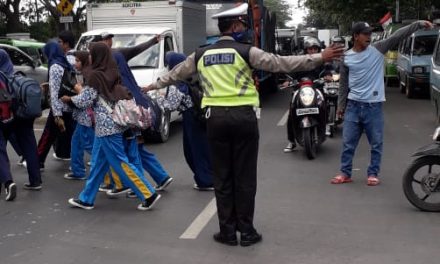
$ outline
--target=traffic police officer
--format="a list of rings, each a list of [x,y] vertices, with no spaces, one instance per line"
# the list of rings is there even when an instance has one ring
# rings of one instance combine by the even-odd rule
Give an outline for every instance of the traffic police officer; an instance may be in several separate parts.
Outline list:
[[[342,56],[342,50],[331,47],[319,54],[299,56],[278,56],[239,42],[246,35],[248,3],[239,6],[212,16],[218,19],[218,26],[222,35],[216,43],[199,49],[167,74],[161,77],[157,82],[145,87],[144,91],[162,88],[178,81],[187,79],[197,72],[204,94],[201,106],[206,109],[207,127],[208,138],[212,161],[215,193],[217,204],[220,232],[213,235],[215,241],[229,245],[238,245],[236,231],[241,233],[240,245],[249,246],[262,240],[262,236],[256,230],[253,224],[256,188],[259,133],[256,114],[254,110],[259,106],[259,97],[252,76],[252,68],[273,72],[287,72],[313,69],[324,62]]]

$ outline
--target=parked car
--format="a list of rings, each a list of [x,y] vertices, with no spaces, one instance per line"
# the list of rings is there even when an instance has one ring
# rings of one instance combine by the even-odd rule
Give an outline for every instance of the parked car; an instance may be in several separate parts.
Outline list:
[[[28,55],[34,60],[40,60],[40,61],[43,65],[47,66],[47,62],[42,50],[45,44],[46,43],[39,42],[31,39],[27,40],[28,39],[24,40],[20,39],[21,40],[10,38],[0,37],[0,44],[5,44],[13,46],[18,48],[24,52]]]
[[[404,92],[408,98],[412,98],[416,93],[423,94],[429,94],[429,87],[431,60],[437,38],[439,34],[438,29],[434,30],[418,30],[399,44],[397,59],[397,63],[399,86],[402,93]]]
[[[440,124],[440,34],[437,38],[436,44],[434,49],[433,54],[431,61],[430,82],[430,86],[431,102],[434,107],[436,119],[439,124]]]
[[[48,71],[46,67],[42,66],[40,59],[33,59],[23,51],[16,47],[4,44],[0,44],[0,48],[6,51],[11,59],[14,66],[14,72],[18,72],[32,78],[36,80],[41,84],[42,83],[47,82],[48,78]]]

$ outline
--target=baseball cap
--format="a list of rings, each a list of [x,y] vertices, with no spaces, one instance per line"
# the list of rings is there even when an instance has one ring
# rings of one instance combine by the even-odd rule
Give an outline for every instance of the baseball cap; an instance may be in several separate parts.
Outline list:
[[[110,39],[108,38],[113,38],[114,36],[115,35],[108,32],[103,32],[100,34],[103,40]]]
[[[366,33],[371,33],[373,31],[373,27],[372,27],[366,22],[356,22],[352,27],[352,32],[353,34]]]

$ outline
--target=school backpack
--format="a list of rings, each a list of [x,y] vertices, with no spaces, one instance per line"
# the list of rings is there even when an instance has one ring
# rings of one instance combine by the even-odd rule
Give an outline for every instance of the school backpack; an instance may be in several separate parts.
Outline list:
[[[200,85],[199,81],[195,81],[188,84],[189,90],[189,94],[193,103],[193,112],[196,118],[200,123],[205,124],[206,120],[205,116],[205,112],[202,108],[203,91]]]
[[[135,99],[123,99],[116,102],[113,109],[111,107],[100,95],[99,100],[103,106],[104,105],[108,112],[111,113],[112,118],[115,123],[121,126],[126,127],[145,129],[151,127],[152,122],[151,117],[150,108],[146,109],[139,105],[137,105]]]
[[[0,71],[0,73],[6,81],[6,85],[12,97],[12,109],[15,116],[25,119],[31,119],[35,118],[40,117],[42,113],[41,104],[41,89],[40,85],[37,81],[33,79],[20,74],[13,74],[12,76],[8,76],[4,73]]]
[[[4,123],[8,123],[13,120],[12,103],[12,97],[8,90],[7,89],[6,85],[2,82],[0,82],[0,122]]]

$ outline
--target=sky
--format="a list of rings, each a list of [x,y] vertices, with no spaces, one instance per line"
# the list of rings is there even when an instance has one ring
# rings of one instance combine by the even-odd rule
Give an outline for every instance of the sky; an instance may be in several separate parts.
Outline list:
[[[295,26],[300,23],[303,22],[303,19],[306,14],[306,12],[304,9],[300,8],[297,7],[298,3],[298,0],[284,0],[291,6],[291,10],[292,14],[291,13],[292,20],[287,23],[287,26]]]

